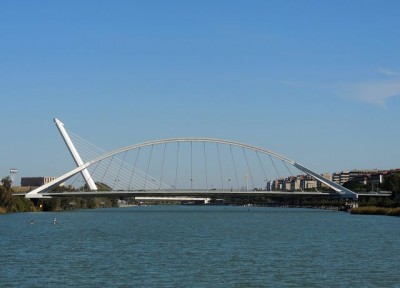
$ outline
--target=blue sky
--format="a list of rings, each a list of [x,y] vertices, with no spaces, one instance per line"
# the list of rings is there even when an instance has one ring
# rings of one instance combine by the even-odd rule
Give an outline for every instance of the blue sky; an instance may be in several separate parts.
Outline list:
[[[19,176],[59,175],[73,167],[73,163],[52,121],[55,116],[61,119],[68,129],[107,150],[154,139],[189,136],[204,136],[240,141],[270,149],[304,164],[321,173],[351,169],[400,168],[400,66],[399,1],[112,1],[12,1],[2,0],[0,5],[0,85],[2,134],[0,160],[0,175],[6,176],[11,167],[19,168]]]

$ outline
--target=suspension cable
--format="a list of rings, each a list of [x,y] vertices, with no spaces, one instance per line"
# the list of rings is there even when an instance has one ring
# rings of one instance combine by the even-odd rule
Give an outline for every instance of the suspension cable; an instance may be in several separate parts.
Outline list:
[[[240,190],[238,177],[236,168],[235,161],[233,155],[232,149],[232,145],[230,143],[229,147],[230,145],[230,152],[233,164],[235,174],[237,186],[238,191]]]
[[[175,181],[175,190],[177,190],[177,184],[178,174],[179,158],[179,142],[177,142],[177,146],[176,159],[176,166]]]
[[[114,190],[116,185],[119,180],[119,176],[120,172],[125,160],[127,153],[127,151],[125,151],[123,158],[119,167],[118,174],[117,172],[117,177],[115,179],[113,189]]]
[[[191,188],[189,189],[193,190],[193,156],[192,149],[193,143],[191,140],[190,145],[190,151],[191,155],[190,157],[191,161],[190,174],[191,174],[190,179],[190,186]]]
[[[95,174],[98,167],[101,161],[100,161],[98,162],[97,162],[95,167],[94,168],[92,172],[92,174]]]
[[[75,177],[74,178],[74,179],[71,184],[72,187],[81,175],[78,173],[77,173]]]
[[[282,162],[288,171],[291,176],[294,177],[294,176],[284,161],[282,161]]]
[[[220,173],[222,188],[223,191],[224,189],[224,184],[222,171],[221,162],[220,155],[219,144],[217,143],[218,158],[219,164]]]
[[[164,144],[163,157],[162,164],[161,173],[160,177],[159,190],[161,190],[161,186],[163,175],[164,166],[165,158],[166,147],[167,143]]]
[[[282,162],[292,177],[297,179],[297,177],[295,177],[287,165],[283,160]],[[300,184],[300,189],[303,193],[304,192],[301,186]]]
[[[250,178],[252,182],[253,190],[255,187],[252,174],[248,161],[246,153],[244,147],[243,149],[242,147],[245,158],[247,166],[250,176]],[[247,178],[246,181],[247,183]]]
[[[153,152],[154,145],[151,145],[151,148],[148,162],[146,171],[145,180],[143,188],[143,190],[146,190],[146,187],[148,175],[150,164],[152,156],[152,152]]]
[[[129,185],[129,189],[134,182],[136,186],[138,185],[142,185],[146,176],[144,172],[137,169],[131,170],[132,166],[127,163],[120,163],[122,159],[115,157],[107,170],[105,175],[102,181],[115,183],[115,176],[118,180],[119,186],[124,185]],[[86,162],[92,159],[96,158],[100,155],[105,153],[106,151],[81,137],[74,133],[68,130],[68,134],[69,133],[72,140],[80,154],[83,160],[88,160]],[[101,178],[105,168],[104,163],[97,162],[100,163],[99,169],[95,171],[91,172],[92,176],[99,175],[100,176],[96,178]],[[170,186],[164,183],[159,183],[158,179],[153,179],[154,183],[152,181],[151,185],[155,189],[158,187],[168,187]],[[118,165],[122,165],[120,170]],[[150,185],[148,182],[146,186]]]
[[[256,151],[256,154],[258,158],[259,162],[260,165],[264,175],[266,183],[267,181],[268,183],[268,178],[265,170],[262,164],[258,151]],[[264,184],[267,186],[267,183]]]
[[[278,169],[277,169],[275,164],[271,156],[271,155],[268,154],[271,161],[280,180],[281,179],[283,178],[281,177],[279,172]]]
[[[137,161],[139,156],[140,150],[141,149],[139,146],[138,151],[135,158],[134,166],[132,171],[131,176],[128,187],[128,190],[132,189],[131,188],[131,184],[136,168]]]
[[[203,142],[204,159],[205,175],[206,185],[206,189],[209,190],[208,184],[207,167],[207,162],[206,147],[206,142]]]
[[[103,182],[103,180],[112,162],[115,155],[113,155],[110,160],[108,164],[107,168],[106,168],[102,178],[101,179],[102,184],[106,184]]]
[[[125,153],[122,158],[120,153],[112,155],[111,153],[107,158],[99,161],[94,165],[90,167],[90,173],[98,179],[100,178],[102,182],[113,184],[111,189],[116,189],[122,185],[126,185],[128,179],[129,180],[128,189],[130,189],[131,185],[140,187],[143,185],[144,189],[156,189],[160,190],[167,185],[162,182],[163,178],[167,179],[173,179],[173,175],[168,175],[167,166],[169,157],[166,153],[171,153],[166,147],[169,142],[174,143],[171,141],[161,141],[158,143],[149,142],[147,146],[151,146],[151,149],[147,164],[147,169],[145,173],[137,169],[140,162],[139,159],[141,151],[140,150],[141,147],[138,147],[133,170],[131,172],[130,168],[132,164],[124,163],[127,157],[127,153],[131,150],[123,150]],[[231,174],[232,170],[224,171],[225,167],[222,166],[228,163],[224,162],[226,158],[223,149],[221,145],[229,144],[231,158],[233,165],[238,191],[240,188],[240,181],[242,171],[237,169],[241,166],[236,167],[236,162],[241,165],[237,158],[235,163],[235,155],[233,155],[233,150],[232,145],[236,147],[235,144],[230,144],[235,142],[225,141],[226,140],[215,141],[212,139],[191,138],[183,139],[177,138],[176,164],[175,179],[175,188],[176,190],[178,185],[179,169],[182,164],[179,164],[180,152],[180,142],[190,142],[190,189],[192,190],[199,185],[203,186],[205,181],[207,191],[209,188],[209,182],[211,183],[212,168],[215,172],[219,168],[220,179],[223,191],[227,186],[231,187],[233,183],[225,184],[225,179],[232,180]],[[287,174],[277,169],[281,169],[280,164],[276,161],[280,159],[291,176],[296,177],[292,174],[296,171],[292,172],[287,163],[291,164],[291,162],[286,160],[283,156],[282,159],[274,155],[274,153],[263,152],[263,149],[258,150],[256,149],[248,148],[247,145],[237,145],[242,147],[248,172],[254,189],[256,187],[255,182],[258,176],[255,164],[253,157],[248,150],[255,150],[265,181],[268,181],[268,176],[273,179],[273,175],[269,169],[269,165],[263,155],[260,156],[260,153],[267,154],[279,178],[283,180],[281,174]],[[204,164],[205,178],[200,175],[200,179],[196,179],[196,183],[194,181],[193,177],[196,177],[197,166],[193,166],[201,163],[201,158],[199,163],[197,163],[196,152],[196,143],[202,141],[203,143]],[[161,163],[161,171],[157,169],[160,173],[160,181],[148,174],[149,172],[154,170],[153,167],[155,162],[155,158],[154,145],[164,144],[164,148],[162,156],[162,162],[158,161],[157,168]],[[80,151],[84,151],[85,156],[95,154],[94,150],[89,148],[89,144],[94,145],[84,139],[69,131],[71,133],[72,139],[76,139],[76,144]],[[218,167],[209,167],[208,163],[211,164],[210,159],[211,155],[206,155],[211,146],[207,144],[215,142],[217,146],[218,158]],[[314,177],[300,169],[302,175],[305,173],[304,180],[309,176]],[[181,179],[181,184],[187,182],[187,180]],[[305,186],[300,185],[301,192]],[[208,176],[208,171],[210,171],[210,176]],[[151,177],[154,183],[150,181]],[[102,149],[97,147],[99,151]],[[78,180],[76,178],[73,183]],[[246,176],[246,183],[247,181],[247,174]],[[314,187],[317,191],[318,185],[317,188]],[[185,167],[187,162],[185,162]],[[197,186],[193,184],[197,184]]]

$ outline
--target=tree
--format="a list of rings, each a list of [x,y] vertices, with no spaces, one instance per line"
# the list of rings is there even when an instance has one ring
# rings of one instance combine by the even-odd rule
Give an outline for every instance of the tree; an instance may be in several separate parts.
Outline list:
[[[0,186],[0,207],[4,207],[7,211],[12,205],[11,185],[11,179],[8,177],[6,177],[1,179],[2,186]]]
[[[367,192],[368,190],[368,185],[366,185],[362,183],[354,181],[348,181],[343,184],[344,187],[351,190],[355,192]]]
[[[34,211],[35,209],[32,202],[28,199],[20,197],[16,197],[12,195],[13,190],[11,189],[12,183],[10,177],[5,177],[1,179],[2,186],[1,184],[0,187],[0,207],[2,211],[7,212],[17,212]]]
[[[384,182],[381,187],[385,190],[391,191],[393,194],[394,199],[400,199],[400,173],[394,173],[390,175],[389,175],[384,178]]]
[[[12,201],[12,196],[10,192],[10,191],[5,189],[4,186],[0,186],[0,207],[4,207],[6,210],[9,207]]]
[[[8,176],[3,178],[2,177],[1,183],[2,181],[2,186],[3,186],[5,190],[10,191],[12,186],[12,181],[10,177]]]

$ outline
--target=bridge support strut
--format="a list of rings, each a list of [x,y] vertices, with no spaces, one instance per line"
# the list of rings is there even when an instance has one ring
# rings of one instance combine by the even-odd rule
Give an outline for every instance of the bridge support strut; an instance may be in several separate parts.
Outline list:
[[[64,125],[61,121],[54,117],[54,121],[61,135],[71,154],[75,162],[78,167],[83,165],[84,164],[79,154],[69,136],[64,127]],[[90,175],[88,170],[86,168],[81,171],[81,173],[85,180],[91,190],[97,190],[97,187],[95,183]]]

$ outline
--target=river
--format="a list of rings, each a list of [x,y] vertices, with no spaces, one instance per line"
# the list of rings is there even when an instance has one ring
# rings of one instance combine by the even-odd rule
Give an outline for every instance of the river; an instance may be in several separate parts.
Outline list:
[[[0,287],[400,287],[400,217],[353,215],[343,212],[312,209],[217,206],[149,206],[139,207],[34,213],[23,213],[0,215]]]

